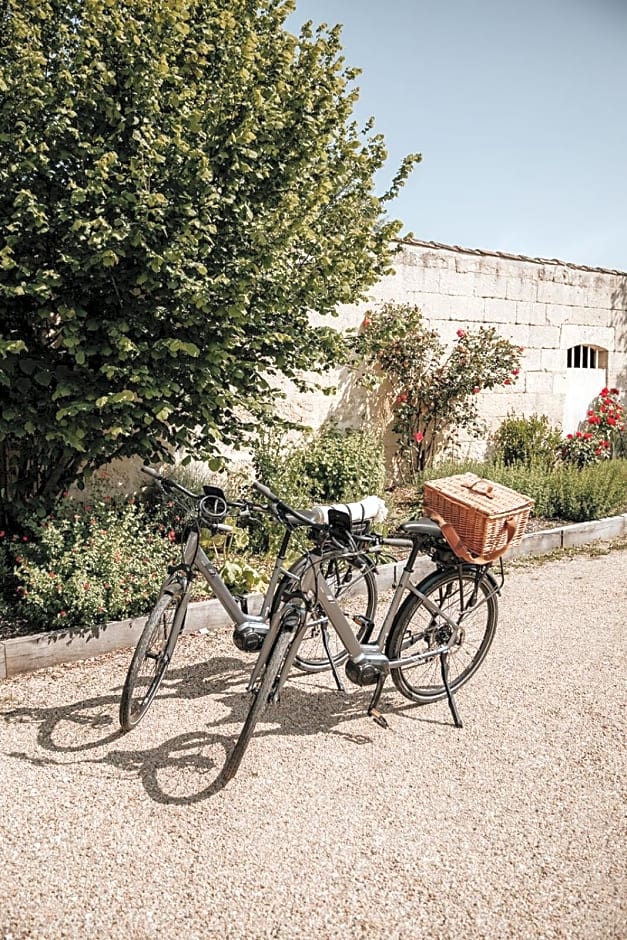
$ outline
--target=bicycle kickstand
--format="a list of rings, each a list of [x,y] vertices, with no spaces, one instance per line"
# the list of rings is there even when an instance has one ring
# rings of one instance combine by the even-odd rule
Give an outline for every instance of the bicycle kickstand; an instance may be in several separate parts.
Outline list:
[[[368,708],[368,716],[373,718],[374,721],[381,727],[387,729],[389,725],[385,717],[378,711],[376,707],[381,696],[386,677],[386,674],[381,674],[377,680],[377,684]]]
[[[442,679],[446,691],[449,707],[454,721],[455,727],[462,728],[463,726],[452,691],[449,684],[448,677],[448,652],[440,654],[440,659]]]
[[[323,624],[321,628],[323,643],[326,654],[329,660],[330,665],[335,681],[338,691],[345,692],[345,687],[338,673],[336,665],[330,650],[329,639],[329,635],[327,627]]]

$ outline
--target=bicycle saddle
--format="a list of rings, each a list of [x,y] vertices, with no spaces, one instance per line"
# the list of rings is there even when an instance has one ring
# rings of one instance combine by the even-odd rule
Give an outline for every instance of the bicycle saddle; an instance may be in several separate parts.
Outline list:
[[[399,526],[399,530],[410,536],[415,536],[419,535],[440,538],[442,537],[442,531],[436,522],[428,518],[424,517],[419,519],[407,521]]]

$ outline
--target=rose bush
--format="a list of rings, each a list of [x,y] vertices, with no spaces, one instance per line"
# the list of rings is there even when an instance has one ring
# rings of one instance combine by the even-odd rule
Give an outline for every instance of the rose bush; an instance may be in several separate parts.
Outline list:
[[[475,437],[485,430],[480,421],[476,396],[482,391],[515,384],[519,375],[522,348],[500,336],[494,328],[482,326],[475,330],[459,328],[452,346],[446,347],[437,331],[428,327],[419,308],[408,304],[388,303],[367,313],[358,334],[349,341],[354,366],[361,371],[362,384],[373,389],[382,386],[391,399],[393,418],[392,428],[398,436],[399,454],[404,469],[420,472],[431,465],[438,451],[455,442],[458,432],[463,428]]]
[[[579,430],[566,436],[560,447],[560,457],[566,463],[572,464],[580,468],[612,457],[621,433],[625,431],[624,409],[619,400],[620,392],[618,388],[604,387],[587,412],[587,416]]]

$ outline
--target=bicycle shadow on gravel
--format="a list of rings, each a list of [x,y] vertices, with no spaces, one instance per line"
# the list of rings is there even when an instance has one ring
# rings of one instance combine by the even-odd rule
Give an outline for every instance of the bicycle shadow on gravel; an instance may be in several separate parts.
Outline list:
[[[110,694],[89,698],[63,706],[55,706],[50,708],[22,706],[0,712],[0,716],[5,722],[38,725],[37,744],[46,751],[62,754],[77,753],[105,746],[125,736],[118,724],[118,711],[122,685],[114,687]],[[205,662],[173,668],[166,675],[158,694],[158,701],[179,700],[192,700],[227,691],[231,685],[244,686],[248,673],[245,662],[235,657],[219,657]]]
[[[213,699],[218,717],[204,730],[183,732],[153,747],[129,749],[115,747],[116,742],[141,741],[143,723],[128,735],[121,732],[117,719],[119,696],[117,687],[109,694],[82,700],[67,706],[47,708],[15,708],[0,715],[7,722],[24,722],[38,725],[37,742],[39,748],[51,756],[12,752],[7,755],[35,765],[89,764],[114,768],[117,772],[139,778],[148,796],[157,803],[176,805],[194,804],[216,795],[227,783],[222,776],[223,767],[236,742],[250,705],[250,697],[243,693],[250,669],[249,661],[226,656],[168,671],[156,700],[167,708],[169,702],[204,698]],[[323,684],[313,676],[305,677],[295,673],[284,690],[282,702],[267,709],[255,731],[253,741],[286,735],[335,735],[359,746],[373,743],[372,735],[340,727],[349,722],[366,717],[371,690],[352,687],[346,693]],[[407,713],[415,705],[389,700],[394,690],[386,690],[380,709],[390,717],[410,717]],[[108,749],[103,756],[86,756],[98,748]],[[438,724],[448,723],[421,715],[420,720]],[[372,723],[373,735],[389,733]],[[74,760],[64,760],[63,755],[70,755]],[[143,721],[151,721],[151,711]]]

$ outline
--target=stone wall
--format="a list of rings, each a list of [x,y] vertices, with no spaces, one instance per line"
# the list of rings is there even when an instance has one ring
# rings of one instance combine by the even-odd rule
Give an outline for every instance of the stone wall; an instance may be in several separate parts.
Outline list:
[[[511,411],[521,415],[546,414],[552,422],[567,426],[574,414],[583,419],[589,401],[605,385],[627,389],[627,273],[585,267],[556,260],[536,259],[495,252],[472,250],[428,242],[412,241],[404,244],[394,263],[395,272],[375,285],[369,301],[342,308],[336,325],[341,328],[358,327],[368,307],[383,301],[417,303],[430,325],[437,328],[445,341],[453,341],[457,329],[489,324],[525,350],[517,385],[480,394],[480,409],[491,430]],[[316,394],[300,397],[289,394],[287,413],[313,427],[317,427],[330,415],[343,424],[358,424],[372,419],[361,391],[355,387],[345,371],[326,378],[328,385],[337,384],[337,393],[332,397]],[[567,368],[568,349],[585,346],[595,350],[597,369]]]

